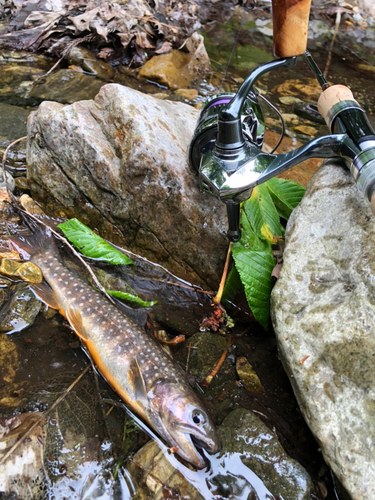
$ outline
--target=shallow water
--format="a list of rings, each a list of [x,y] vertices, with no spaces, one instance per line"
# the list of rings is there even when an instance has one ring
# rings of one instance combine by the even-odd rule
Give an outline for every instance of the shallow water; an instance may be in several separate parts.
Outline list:
[[[146,435],[135,428],[121,408],[102,403],[102,399],[117,400],[116,396],[106,383],[91,370],[66,400],[60,412],[55,418],[63,429],[74,429],[70,450],[63,450],[59,444],[59,433],[52,435],[54,424],[49,421],[46,432],[54,444],[45,466],[51,482],[55,481],[54,492],[57,498],[62,498],[74,489],[77,498],[106,498],[106,494],[118,498],[129,498],[133,489],[122,465],[131,452],[137,451],[147,440]],[[276,429],[281,442],[289,454],[302,463],[316,480],[323,478],[330,489],[327,499],[337,498],[317,446],[301,417],[289,383],[278,358],[274,337],[253,323],[249,332],[241,336],[248,324],[248,317],[244,313],[246,306],[239,300],[239,308],[232,312],[237,322],[229,359],[242,355],[248,357],[267,392],[265,397],[254,396],[231,381],[221,401],[209,396],[207,402],[218,424],[232,408],[240,406],[256,411],[270,427]],[[2,417],[16,411],[45,411],[89,363],[76,338],[59,315],[47,319],[40,314],[31,328],[2,338],[3,346],[15,346],[17,357],[12,372],[3,376],[12,387],[1,407]],[[62,103],[93,97],[104,81],[85,75],[85,95],[79,94],[66,86],[72,73],[61,75],[61,79],[44,87],[44,75],[55,61],[25,53],[3,52],[0,56],[0,151],[26,132],[25,121],[28,114],[44,99],[52,99]],[[256,12],[245,15],[244,22],[234,19],[205,33],[206,43],[214,70],[213,76],[197,83],[198,96],[192,105],[221,90],[233,91],[254,66],[272,59],[269,18]],[[160,302],[152,312],[154,321],[171,336],[183,333],[189,335],[198,330],[201,319],[210,310],[209,297],[191,289],[165,284],[169,282],[186,285],[161,269],[139,260],[136,272],[105,266],[101,267],[114,276],[123,278],[146,299],[156,299]],[[354,27],[348,35],[344,26],[336,42],[328,75],[328,81],[348,85],[375,125],[375,88],[373,84],[373,73],[375,61],[373,28],[366,30]],[[316,103],[311,75],[301,57],[297,66],[266,75],[259,81],[259,90],[272,100],[284,113],[297,115],[303,124],[314,128],[317,136],[329,132],[321,120],[312,118],[313,114],[301,115],[304,106],[280,103],[279,98],[286,95],[299,98],[304,105]],[[255,488],[258,498],[271,498],[255,476],[251,482],[243,481],[244,474],[248,478],[251,473],[241,474],[235,457],[210,457],[211,462],[216,464],[210,472],[192,472],[184,466],[177,465],[193,484],[199,478],[197,490],[207,497],[207,484],[212,486],[210,474],[232,475],[238,487],[238,495],[230,498],[247,498]],[[325,67],[331,32],[313,22],[309,47],[321,68]],[[116,67],[112,80],[149,93],[166,93],[172,99],[184,100],[172,92],[150,82],[141,82],[131,75],[120,73]],[[25,147],[21,142],[9,155],[7,166],[14,176],[25,175]],[[295,130],[296,124],[287,124],[287,136],[305,142],[312,137]],[[269,128],[279,132],[276,114],[264,108]],[[231,62],[224,78],[224,72],[232,52]],[[65,454],[69,458],[63,464],[60,457]],[[229,498],[223,493],[212,498]],[[91,436],[98,436],[97,441],[90,441]],[[0,389],[5,398],[4,385]],[[86,445],[75,448],[82,441]]]

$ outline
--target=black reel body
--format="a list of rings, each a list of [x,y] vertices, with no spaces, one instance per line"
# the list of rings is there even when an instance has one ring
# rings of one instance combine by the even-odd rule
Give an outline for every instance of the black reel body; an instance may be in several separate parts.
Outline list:
[[[190,165],[196,173],[199,173],[201,159],[203,154],[213,150],[217,138],[218,126],[218,115],[221,109],[230,102],[236,93],[221,93],[213,96],[206,101],[201,109],[196,128],[188,150],[188,160]],[[249,92],[244,102],[241,112],[241,120],[243,136],[245,140],[261,149],[263,144],[265,128],[263,114],[258,101],[257,96],[254,92]]]

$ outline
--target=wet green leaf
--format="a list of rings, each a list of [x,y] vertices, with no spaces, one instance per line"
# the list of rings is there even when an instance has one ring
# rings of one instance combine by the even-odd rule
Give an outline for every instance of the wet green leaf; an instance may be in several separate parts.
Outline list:
[[[242,247],[233,250],[233,257],[242,282],[244,286],[246,297],[250,308],[256,320],[267,330],[268,326],[270,307],[270,295],[272,288],[272,279],[271,274],[275,264],[275,260],[271,252],[261,251],[255,251]]]
[[[67,239],[75,245],[82,254],[90,258],[97,259],[116,265],[126,265],[133,264],[132,260],[112,246],[86,226],[76,219],[71,219],[57,226],[63,232]]]
[[[120,299],[140,305],[144,307],[150,307],[156,304],[158,302],[156,301],[143,301],[142,299],[135,295],[128,293],[119,291],[107,290],[105,291],[110,295]]]
[[[243,209],[255,233],[259,238],[270,241],[272,243],[276,243],[277,239],[275,237],[282,235],[282,228],[280,223],[279,216],[272,198],[265,183],[254,188],[250,199],[243,203]]]
[[[305,192],[305,188],[301,184],[284,179],[275,177],[266,182],[265,184],[270,193],[276,207],[283,218],[288,219],[292,211],[300,202]]]
[[[239,273],[234,265],[229,272],[225,282],[222,298],[223,303],[229,302],[230,303],[234,301],[235,297],[239,291],[243,290],[243,285],[240,278]]]

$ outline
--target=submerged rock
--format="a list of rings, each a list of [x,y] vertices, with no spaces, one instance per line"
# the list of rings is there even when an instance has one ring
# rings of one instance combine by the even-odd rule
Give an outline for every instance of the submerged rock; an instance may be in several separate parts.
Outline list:
[[[218,434],[221,440],[222,450],[214,456],[206,455],[211,467],[201,471],[193,471],[180,464],[174,459],[168,460],[155,441],[149,441],[131,460],[128,469],[137,486],[136,500],[151,498],[155,500],[165,498],[169,494],[173,493],[175,497],[194,500],[212,500],[218,498],[266,498],[273,500],[281,498],[285,500],[310,500],[313,487],[311,479],[303,467],[286,455],[277,438],[252,412],[241,408],[232,412],[218,429]]]
[[[144,78],[156,81],[171,88],[183,88],[187,87],[195,75],[189,71],[189,65],[191,61],[190,55],[177,50],[171,50],[169,53],[160,55],[153,56],[150,60],[146,62],[138,74],[138,78]]]
[[[29,326],[33,323],[40,310],[42,305],[40,301],[36,299],[32,291],[23,284],[22,283],[17,285],[10,298],[0,309],[0,332],[12,333],[15,332],[20,331]]]
[[[44,101],[28,121],[28,175],[32,197],[56,212],[56,204],[63,216],[76,217],[106,238],[167,267],[169,271],[203,286],[216,287],[227,250],[225,205],[200,191],[198,180],[187,166],[186,151],[197,120],[198,112],[188,105],[163,101],[119,85],[104,85],[94,101],[81,101],[68,106]]]
[[[374,417],[375,403],[375,290],[374,285],[375,263],[374,253],[375,219],[347,170],[331,161],[326,163],[313,176],[301,203],[288,221],[283,268],[272,294],[272,315],[282,360],[305,418],[320,445],[324,458],[354,500],[372,500],[375,496],[375,421]]]
[[[43,100],[51,100],[64,103],[71,103],[83,99],[93,98],[97,93],[103,84],[103,82],[93,76],[89,76],[83,73],[78,72],[71,69],[62,69],[52,73],[39,83],[35,84],[30,94],[31,98]]]

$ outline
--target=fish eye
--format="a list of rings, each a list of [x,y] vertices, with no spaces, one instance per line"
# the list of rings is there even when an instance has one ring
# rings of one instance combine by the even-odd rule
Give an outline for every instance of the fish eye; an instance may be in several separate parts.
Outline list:
[[[194,410],[192,413],[192,419],[194,423],[198,425],[203,425],[205,422],[206,424],[206,418],[205,414],[201,411],[197,410]]]

